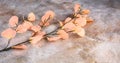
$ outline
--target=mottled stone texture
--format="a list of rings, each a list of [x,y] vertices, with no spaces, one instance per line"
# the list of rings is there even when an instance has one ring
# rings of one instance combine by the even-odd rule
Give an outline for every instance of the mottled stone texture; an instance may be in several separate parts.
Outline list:
[[[71,38],[67,40],[60,40],[56,42],[51,43],[45,42],[47,41],[42,40],[40,45],[41,47],[37,46],[32,46],[28,44],[26,44],[30,47],[26,50],[11,50],[3,52],[0,52],[0,63],[120,63],[120,19],[120,0],[0,0],[0,32],[1,32],[8,27],[7,22],[8,24],[8,20],[11,16],[16,15],[20,17],[25,16],[30,12],[34,12],[37,17],[37,23],[42,15],[48,10],[53,10],[56,14],[56,19],[63,20],[73,12],[73,7],[75,3],[80,3],[84,9],[90,9],[91,11],[90,15],[95,21],[91,27],[86,28],[86,37],[82,38],[69,37]],[[20,36],[21,40],[16,40],[16,42],[18,42],[22,40],[22,38],[26,39],[29,37],[24,37],[29,35],[26,35],[28,34]],[[6,40],[0,37],[0,45],[2,42],[6,42]],[[43,43],[45,45],[41,46]],[[4,47],[3,45],[0,46]],[[20,37],[16,38],[19,39],[19,38]]]

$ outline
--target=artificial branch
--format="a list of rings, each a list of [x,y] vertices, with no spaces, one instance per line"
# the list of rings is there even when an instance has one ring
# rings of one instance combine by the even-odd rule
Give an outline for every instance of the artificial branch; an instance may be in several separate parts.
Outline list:
[[[33,25],[33,23],[35,20],[35,14],[32,12],[28,14],[27,20],[24,20],[24,17],[23,19],[23,23],[19,25],[18,24],[18,19],[20,19],[16,16],[12,16],[9,21],[10,28],[7,29],[2,32],[1,35],[2,37],[10,39],[8,41],[8,42],[7,46],[4,49],[0,50],[0,52],[9,50],[13,48],[13,47],[14,46],[16,46],[24,43],[29,42],[32,44],[36,44],[37,43],[42,39],[46,38],[47,40],[51,42],[51,41],[55,41],[61,39],[63,39],[64,40],[69,38],[69,34],[68,32],[74,33],[80,36],[80,37],[84,37],[85,36],[85,32],[84,27],[85,26],[88,24],[86,23],[93,22],[92,19],[88,19],[89,10],[82,10],[79,4],[75,4],[74,10],[73,17],[68,17],[63,21],[61,22],[60,20],[56,19],[56,21],[58,21],[59,26],[57,28],[48,33],[48,32],[44,30],[46,28],[54,24],[50,24],[50,22],[54,19],[55,13],[52,11],[47,11],[42,17],[39,24],[35,25]],[[25,41],[22,42],[15,45],[10,46],[11,47],[8,47],[11,41],[10,37],[11,38],[14,38],[18,32],[19,33],[21,34],[27,32],[25,31],[30,31],[32,32],[31,36],[32,35],[30,38]],[[19,46],[18,49],[19,47],[21,48],[23,47]],[[48,30],[50,31],[50,29]],[[15,47],[14,48],[17,48]],[[23,48],[24,50],[24,47]]]

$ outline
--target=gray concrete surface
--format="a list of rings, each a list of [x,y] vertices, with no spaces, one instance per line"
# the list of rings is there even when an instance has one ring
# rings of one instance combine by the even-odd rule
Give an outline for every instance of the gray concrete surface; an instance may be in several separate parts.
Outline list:
[[[42,44],[37,45],[39,46],[35,46],[27,45],[30,47],[26,50],[11,50],[3,52],[0,52],[0,63],[120,63],[120,38],[120,6],[120,1],[118,0],[0,0],[0,32],[1,32],[8,27],[7,22],[8,24],[8,19],[13,15],[21,16],[26,15],[30,12],[34,12],[35,13],[37,17],[37,21],[39,21],[40,17],[48,10],[53,10],[56,14],[56,19],[62,20],[67,17],[67,16],[73,12],[72,9],[75,3],[79,3],[81,4],[83,8],[92,10],[91,11],[90,16],[95,20],[94,24],[86,29],[86,37],[82,38],[77,38],[71,37],[70,39],[66,40],[61,40],[56,42],[50,43],[47,42],[43,40],[41,42]],[[4,41],[4,39],[0,39],[1,40],[0,42]],[[44,44],[46,45],[41,45]]]

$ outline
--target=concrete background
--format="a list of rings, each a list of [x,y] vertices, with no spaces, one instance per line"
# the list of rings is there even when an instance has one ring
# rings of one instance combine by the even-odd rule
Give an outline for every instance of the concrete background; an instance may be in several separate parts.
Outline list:
[[[11,16],[16,15],[20,17],[24,15],[26,15],[30,12],[34,12],[37,17],[37,22],[38,22],[41,16],[48,10],[53,10],[56,14],[56,18],[60,20],[64,20],[67,16],[73,12],[73,7],[75,3],[80,3],[84,9],[90,9],[91,11],[90,15],[95,21],[93,25],[87,28],[86,29],[86,37],[82,38],[78,38],[70,37],[70,39],[66,40],[60,40],[56,42],[52,43],[49,43],[43,40],[41,42],[42,44],[37,45],[39,46],[32,46],[28,44],[29,48],[26,50],[11,50],[3,52],[0,52],[0,63],[49,63],[47,62],[52,63],[120,63],[120,38],[120,0],[0,0],[0,31],[1,33],[4,29],[8,28],[8,21]],[[1,43],[4,42],[4,39],[0,37],[0,41]],[[27,33],[26,35],[22,35],[21,38],[28,38],[24,36],[28,36]]]

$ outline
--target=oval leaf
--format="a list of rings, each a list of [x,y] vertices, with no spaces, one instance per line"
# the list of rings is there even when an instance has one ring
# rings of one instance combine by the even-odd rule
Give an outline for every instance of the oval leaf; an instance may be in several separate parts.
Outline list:
[[[75,4],[74,8],[74,12],[77,13],[80,9],[80,4]]]
[[[47,11],[44,16],[43,15],[41,19],[43,23],[46,21],[53,19],[55,14],[54,12],[50,10],[51,11]]]
[[[10,27],[15,27],[18,23],[18,17],[17,16],[13,16],[9,19],[9,23]]]
[[[67,23],[72,19],[69,17],[65,19],[64,23]]]
[[[16,31],[10,28],[9,28],[5,30],[1,33],[2,38],[3,37],[9,39],[14,38],[16,34]]]
[[[80,12],[84,15],[91,13],[90,12],[90,10],[86,9],[85,9]]]
[[[25,32],[33,26],[33,24],[31,22],[25,21],[23,23],[16,28],[17,33],[24,33]]]
[[[67,31],[71,31],[74,30],[75,26],[76,27],[74,23],[70,22],[68,23],[67,23],[61,28]]]
[[[74,23],[78,26],[85,26],[87,22],[85,17],[79,17],[81,18],[77,18]]]
[[[62,37],[56,36],[58,37],[47,37],[47,40],[51,42],[53,42],[58,40]]]
[[[32,22],[35,21],[35,14],[32,12],[28,14],[28,20]]]
[[[35,32],[37,32],[41,30],[41,27],[37,25],[35,26],[33,26],[29,29]]]
[[[18,25],[18,27],[16,29],[17,33],[23,33],[27,31],[27,28],[23,28],[25,27],[22,25]]]
[[[85,35],[85,30],[84,29],[80,27],[76,27],[75,31],[73,32],[76,33],[77,33],[77,35],[81,36],[79,37],[84,37]]]
[[[88,24],[89,23],[94,22],[94,20],[92,18],[88,17],[86,19]]]
[[[31,22],[25,21],[24,21],[22,25],[23,25],[24,28],[29,29],[30,29],[31,26],[32,28],[33,24]]]
[[[26,45],[22,44],[14,46],[11,47],[14,49],[24,50],[28,48]]]
[[[30,43],[34,45],[35,44],[39,42],[37,41],[40,41],[46,33],[41,31],[40,31],[35,34],[37,35],[34,35],[34,36],[30,38]]]
[[[45,15],[49,15],[51,20],[52,19],[53,19],[55,15],[56,14],[52,11],[50,10],[46,12]]]
[[[69,37],[68,33],[63,30],[58,30],[57,34],[63,39],[68,39]]]
[[[60,28],[61,27],[63,26],[63,22],[59,21]]]
[[[37,41],[39,41],[44,37],[41,35],[37,35],[35,36],[30,38],[30,42],[31,44],[35,44],[39,42]]]

